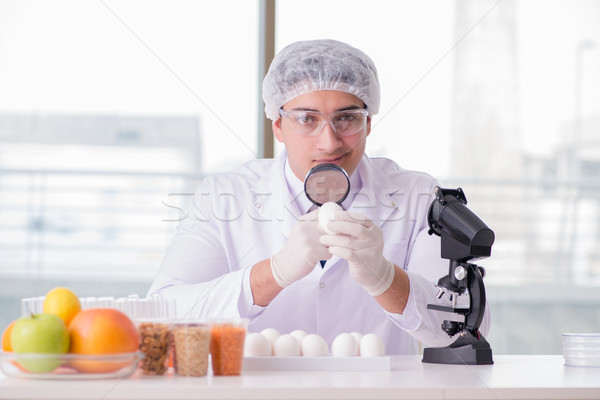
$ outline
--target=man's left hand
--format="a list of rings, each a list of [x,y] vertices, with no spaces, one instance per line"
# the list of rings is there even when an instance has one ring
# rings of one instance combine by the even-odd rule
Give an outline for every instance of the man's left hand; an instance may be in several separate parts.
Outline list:
[[[362,214],[345,212],[337,213],[335,220],[328,223],[328,229],[335,234],[321,235],[320,242],[329,248],[330,253],[348,261],[350,275],[373,296],[378,296],[385,292],[391,285],[394,277],[395,268],[392,262],[383,257],[384,240],[382,231],[368,218]]]

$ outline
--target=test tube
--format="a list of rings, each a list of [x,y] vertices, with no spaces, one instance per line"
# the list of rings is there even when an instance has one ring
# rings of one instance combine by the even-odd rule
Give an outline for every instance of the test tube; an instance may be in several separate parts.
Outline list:
[[[176,300],[173,298],[168,298],[165,300],[166,312],[166,317],[169,319],[174,319],[177,317],[177,313]]]

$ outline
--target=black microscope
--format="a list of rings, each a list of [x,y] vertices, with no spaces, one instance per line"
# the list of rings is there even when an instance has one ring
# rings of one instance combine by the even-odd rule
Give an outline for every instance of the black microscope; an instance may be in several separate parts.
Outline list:
[[[485,309],[486,297],[483,279],[486,270],[468,261],[489,257],[491,253],[491,247],[495,239],[494,232],[490,229],[472,212],[466,207],[467,201],[462,189],[444,189],[436,186],[435,191],[436,198],[431,203],[428,214],[429,234],[435,234],[441,237],[441,257],[449,260],[449,273],[438,281],[437,285],[440,290],[437,295],[440,300],[446,292],[450,296],[451,306],[429,304],[428,309],[465,315],[464,322],[445,320],[441,328],[451,337],[457,336],[456,340],[447,347],[432,347],[424,349],[422,361],[427,363],[476,365],[493,364],[492,351],[488,342],[479,331]],[[469,294],[469,307],[456,305],[457,296]]]

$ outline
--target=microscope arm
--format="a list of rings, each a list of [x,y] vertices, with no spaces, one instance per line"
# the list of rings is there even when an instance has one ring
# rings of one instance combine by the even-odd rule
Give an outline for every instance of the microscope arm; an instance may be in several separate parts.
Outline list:
[[[467,272],[470,276],[468,277],[469,287],[468,286],[469,294],[469,311],[465,317],[465,328],[475,334],[481,325],[485,311],[486,297],[485,289],[483,281],[483,276],[481,272],[481,268],[473,264],[467,264]]]

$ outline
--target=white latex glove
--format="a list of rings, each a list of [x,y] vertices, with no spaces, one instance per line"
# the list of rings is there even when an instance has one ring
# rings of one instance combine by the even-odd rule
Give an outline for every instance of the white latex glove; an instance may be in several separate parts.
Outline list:
[[[337,214],[334,221],[329,222],[327,227],[333,234],[321,236],[320,242],[329,248],[329,252],[348,261],[350,275],[373,296],[378,296],[387,290],[391,285],[394,277],[395,269],[394,264],[383,257],[384,240],[382,231],[369,219],[365,215],[343,211]]]
[[[276,282],[283,288],[309,274],[320,260],[328,260],[332,255],[324,245],[319,242],[319,238],[323,233],[318,226],[318,209],[299,218],[295,224],[282,250],[271,257],[271,269]]]

